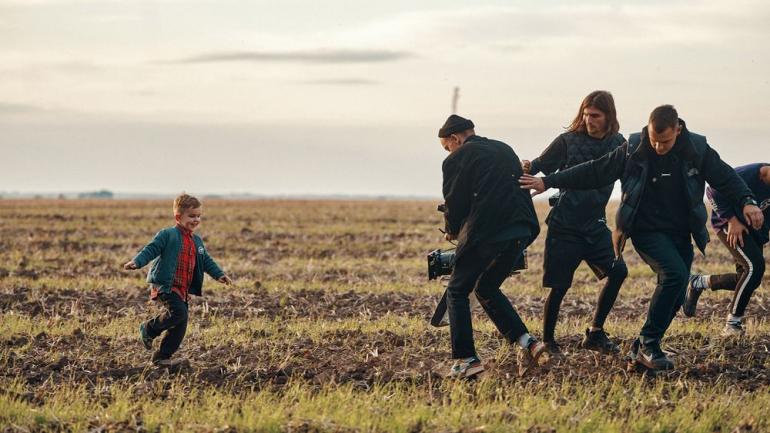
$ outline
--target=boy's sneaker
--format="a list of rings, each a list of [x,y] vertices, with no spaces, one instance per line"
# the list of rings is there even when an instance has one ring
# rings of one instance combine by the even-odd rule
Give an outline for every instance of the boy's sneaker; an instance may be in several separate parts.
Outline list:
[[[152,350],[152,346],[153,338],[149,337],[146,330],[146,326],[145,323],[141,323],[139,327],[140,337],[140,339],[142,343],[147,350]]]
[[[641,344],[639,346],[636,358],[637,363],[642,365],[647,368],[653,370],[671,370],[675,368],[675,364],[661,349],[659,343],[652,343],[654,344],[647,345]]]
[[[484,368],[480,359],[475,356],[455,361],[446,377],[453,378],[472,378],[484,371]]]
[[[539,365],[539,360],[543,354],[548,352],[546,344],[537,340],[531,336],[526,349],[520,347],[518,354],[519,376],[522,377],[529,373],[531,370]]]
[[[687,289],[685,300],[682,306],[683,314],[687,317],[694,317],[696,313],[697,302],[704,289],[701,286],[701,274],[694,274],[689,276],[689,283]]]
[[[588,328],[581,343],[581,347],[589,350],[602,352],[603,353],[620,353],[620,347],[609,339],[607,333],[602,329],[592,331]]]
[[[727,322],[721,333],[723,337],[741,337],[746,333],[741,323]]]

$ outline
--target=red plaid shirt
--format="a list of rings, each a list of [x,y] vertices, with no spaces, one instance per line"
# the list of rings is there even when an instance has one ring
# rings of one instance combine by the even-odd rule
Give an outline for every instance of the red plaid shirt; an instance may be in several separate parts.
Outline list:
[[[182,237],[182,245],[177,260],[177,265],[171,289],[174,292],[178,294],[183,301],[188,302],[188,291],[193,278],[196,261],[196,246],[192,236],[192,232],[178,225],[176,227],[179,231]],[[158,292],[158,288],[152,287],[151,299],[156,299]]]

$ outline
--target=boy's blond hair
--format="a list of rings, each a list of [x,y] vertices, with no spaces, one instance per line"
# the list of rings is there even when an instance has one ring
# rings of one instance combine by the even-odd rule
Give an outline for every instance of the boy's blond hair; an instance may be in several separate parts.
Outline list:
[[[182,215],[185,210],[194,209],[201,207],[202,205],[201,201],[197,198],[186,193],[182,193],[182,194],[175,198],[173,205],[173,210],[175,215]]]

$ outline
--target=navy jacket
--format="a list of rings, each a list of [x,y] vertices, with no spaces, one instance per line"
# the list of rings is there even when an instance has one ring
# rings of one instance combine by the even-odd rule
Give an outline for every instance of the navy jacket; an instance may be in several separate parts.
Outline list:
[[[743,224],[749,229],[749,231],[759,245],[763,245],[769,242],[770,221],[770,185],[766,185],[760,178],[760,168],[770,165],[765,163],[756,163],[742,166],[735,168],[736,173],[741,177],[754,194],[757,201],[765,216],[765,221],[760,230],[755,230],[746,222],[741,209],[736,207],[720,193],[709,186],[706,191],[707,196],[712,204],[711,222],[712,226],[717,232],[728,226],[728,220],[735,216]]]

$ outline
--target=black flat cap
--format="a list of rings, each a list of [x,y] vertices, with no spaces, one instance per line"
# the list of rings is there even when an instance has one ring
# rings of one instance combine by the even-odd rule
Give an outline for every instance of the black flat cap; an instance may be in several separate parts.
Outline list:
[[[452,134],[464,131],[469,129],[473,129],[475,125],[471,120],[462,117],[454,114],[451,114],[448,118],[444,124],[441,128],[438,133],[438,137],[442,138],[446,138]]]

